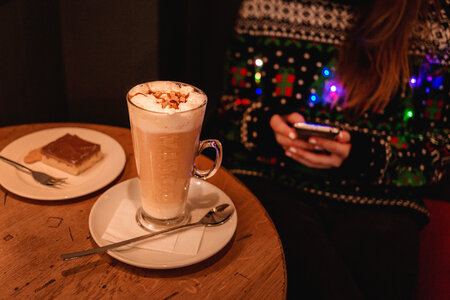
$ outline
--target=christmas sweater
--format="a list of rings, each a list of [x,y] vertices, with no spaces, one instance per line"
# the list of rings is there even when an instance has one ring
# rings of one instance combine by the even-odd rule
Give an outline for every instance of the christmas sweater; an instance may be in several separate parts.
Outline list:
[[[449,22],[444,7],[439,22],[431,16],[422,20],[414,29],[409,51],[413,71],[410,79],[381,113],[368,112],[356,119],[346,117],[341,106],[330,104],[343,96],[343,89],[335,79],[335,69],[337,54],[348,30],[355,21],[352,6],[338,2],[316,1],[247,0],[242,2],[235,28],[236,36],[231,46],[225,92],[222,98],[219,113],[221,135],[224,142],[224,165],[235,174],[257,176],[298,188],[303,196],[363,205],[396,207],[410,210],[423,221],[427,223],[429,214],[422,200],[424,187],[439,181],[445,172],[450,153],[449,114]],[[273,114],[287,114],[298,111],[310,123],[336,126],[350,132],[352,148],[348,157],[339,168],[325,170],[311,169],[285,156],[283,149],[275,140],[269,121]]]

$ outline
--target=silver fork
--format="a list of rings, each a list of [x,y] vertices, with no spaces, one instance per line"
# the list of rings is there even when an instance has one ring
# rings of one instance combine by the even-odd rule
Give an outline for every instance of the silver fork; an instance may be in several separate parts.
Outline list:
[[[38,182],[42,184],[47,186],[51,186],[55,187],[65,183],[67,178],[56,178],[49,175],[45,173],[37,171],[35,171],[21,164],[7,158],[0,155],[0,159],[13,166],[20,171],[24,172],[25,173],[31,174],[34,179]]]

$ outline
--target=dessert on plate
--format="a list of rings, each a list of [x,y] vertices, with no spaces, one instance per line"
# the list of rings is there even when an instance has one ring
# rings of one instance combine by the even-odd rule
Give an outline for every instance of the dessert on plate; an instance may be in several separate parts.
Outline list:
[[[102,158],[101,145],[82,139],[76,135],[67,134],[42,147],[31,151],[24,159],[25,163],[32,163],[39,160],[48,165],[56,168],[73,175],[78,175],[92,166]]]

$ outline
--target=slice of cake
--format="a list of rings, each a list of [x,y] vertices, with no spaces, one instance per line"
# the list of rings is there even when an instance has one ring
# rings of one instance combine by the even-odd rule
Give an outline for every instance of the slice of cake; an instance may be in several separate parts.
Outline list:
[[[77,175],[89,168],[102,158],[102,154],[100,145],[82,139],[76,135],[67,134],[42,147],[41,151],[41,161],[46,164],[59,169],[73,175]]]

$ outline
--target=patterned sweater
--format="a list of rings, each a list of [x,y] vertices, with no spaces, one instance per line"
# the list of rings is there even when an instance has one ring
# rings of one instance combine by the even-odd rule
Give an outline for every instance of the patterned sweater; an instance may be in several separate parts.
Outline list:
[[[424,223],[428,221],[429,214],[422,200],[423,188],[442,179],[450,155],[449,112],[449,23],[444,9],[439,23],[431,19],[422,20],[415,29],[410,48],[410,57],[413,68],[413,75],[405,86],[390,102],[382,113],[366,113],[356,120],[346,118],[340,106],[331,106],[331,102],[342,97],[342,90],[335,78],[335,68],[337,53],[348,29],[354,22],[352,6],[338,2],[316,1],[247,0],[242,3],[236,25],[236,35],[229,54],[229,66],[225,93],[221,100],[221,108],[219,112],[222,138],[225,144],[225,156],[224,165],[234,173],[263,177],[297,188],[310,197],[363,205],[398,207],[408,209]],[[274,114],[286,114],[297,111],[304,116],[307,122],[337,126],[350,132],[352,143],[351,152],[341,167],[327,170],[311,169],[285,156],[282,148],[275,140],[269,124],[270,117]]]

